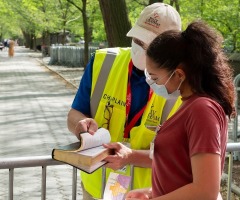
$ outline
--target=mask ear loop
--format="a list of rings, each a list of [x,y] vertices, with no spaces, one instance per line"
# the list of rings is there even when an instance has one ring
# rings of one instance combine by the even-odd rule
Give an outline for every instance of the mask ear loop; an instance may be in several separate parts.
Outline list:
[[[184,80],[184,78],[180,77],[180,81],[181,80],[179,85],[177,89],[178,91],[181,86]],[[174,72],[176,72],[175,70]]]
[[[166,86],[166,85],[169,81],[175,72],[176,71],[173,71],[169,78],[165,83],[164,85]]]
[[[176,71],[173,71],[173,72],[170,76],[169,78],[164,85],[165,85],[166,88],[166,85],[169,81],[173,75]],[[181,81],[179,85],[176,90],[177,91],[178,91],[182,84],[183,81],[185,81],[181,79]]]
[[[177,89],[178,91],[181,86],[184,80],[181,79],[181,81]]]

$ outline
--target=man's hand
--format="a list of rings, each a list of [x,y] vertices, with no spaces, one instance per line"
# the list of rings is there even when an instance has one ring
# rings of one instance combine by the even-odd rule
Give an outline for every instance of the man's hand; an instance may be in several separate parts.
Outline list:
[[[116,154],[107,156],[104,160],[108,162],[105,166],[114,170],[117,170],[122,168],[126,165],[129,164],[129,157],[132,153],[132,150],[124,145],[120,143],[110,143],[108,144],[104,144],[103,146],[107,148],[113,149],[116,152],[114,153]]]
[[[69,131],[75,134],[78,139],[80,139],[79,134],[85,132],[90,132],[88,133],[93,134],[97,131],[98,127],[98,126],[95,120],[91,118],[90,118],[79,111],[72,108],[71,108],[68,114],[67,123]]]
[[[80,133],[87,132],[93,135],[98,129],[98,126],[95,120],[91,118],[86,118],[82,120],[80,120],[76,125],[74,133],[75,131],[75,135],[79,135]]]

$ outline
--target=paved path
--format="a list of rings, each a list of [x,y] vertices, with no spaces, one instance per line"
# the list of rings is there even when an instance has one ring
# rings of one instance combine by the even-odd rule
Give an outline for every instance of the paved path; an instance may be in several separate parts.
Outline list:
[[[9,58],[6,50],[0,51],[0,158],[35,156],[46,155],[50,155],[53,148],[57,145],[61,145],[76,141],[76,138],[68,131],[66,123],[67,114],[74,96],[76,89],[58,76],[57,76],[41,64],[41,54],[29,50],[23,47],[15,47],[15,57]],[[40,188],[41,190],[41,168],[22,168],[14,170],[14,199],[21,200],[33,200],[41,199]],[[65,165],[59,166],[51,166],[47,168],[47,186],[46,197],[50,200],[66,200],[71,199],[71,189],[72,167]],[[8,170],[0,170],[0,200],[4,200],[8,199]],[[81,193],[79,185],[77,199],[81,199]],[[80,77],[82,72],[78,71]],[[79,84],[76,81],[75,85]]]

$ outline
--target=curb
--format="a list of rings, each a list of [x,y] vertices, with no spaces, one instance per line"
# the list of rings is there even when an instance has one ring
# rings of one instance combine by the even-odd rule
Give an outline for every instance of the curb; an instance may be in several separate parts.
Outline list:
[[[78,89],[78,87],[67,79],[62,75],[56,71],[52,69],[44,62],[42,62],[44,61],[38,58],[36,58],[38,61],[40,63],[46,68],[53,73],[57,75],[66,82],[68,83],[66,84],[70,84],[73,88],[74,86],[74,89]]]

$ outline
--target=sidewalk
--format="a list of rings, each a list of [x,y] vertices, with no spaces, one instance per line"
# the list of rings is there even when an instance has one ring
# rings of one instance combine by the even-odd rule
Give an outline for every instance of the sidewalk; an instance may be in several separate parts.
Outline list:
[[[67,118],[67,114],[69,110],[76,91],[76,88],[81,76],[82,70],[78,70],[74,72],[79,78],[75,82],[75,87],[66,81],[50,71],[41,63],[42,57],[41,53],[36,53],[23,47],[15,47],[15,57],[9,58],[6,50],[0,51],[0,123],[0,158],[7,158],[33,156],[50,155],[53,148],[57,145],[62,145],[77,141],[75,137],[68,131],[66,122]],[[21,200],[37,200],[41,199],[41,168],[20,168],[14,170],[14,199]],[[50,200],[54,199],[61,200],[67,200],[71,199],[72,189],[72,167],[67,165],[61,165],[59,166],[49,166],[47,169],[47,185],[46,198]],[[4,200],[8,199],[8,170],[0,170],[0,200]],[[78,184],[77,199],[81,199],[80,181],[78,177]]]
[[[48,64],[50,60],[50,57],[43,57],[45,58],[40,58],[39,61],[47,68],[54,73],[55,73],[71,85],[75,88],[77,89],[79,85],[80,81],[81,80],[84,69],[85,68],[76,68],[63,66],[51,65]]]

